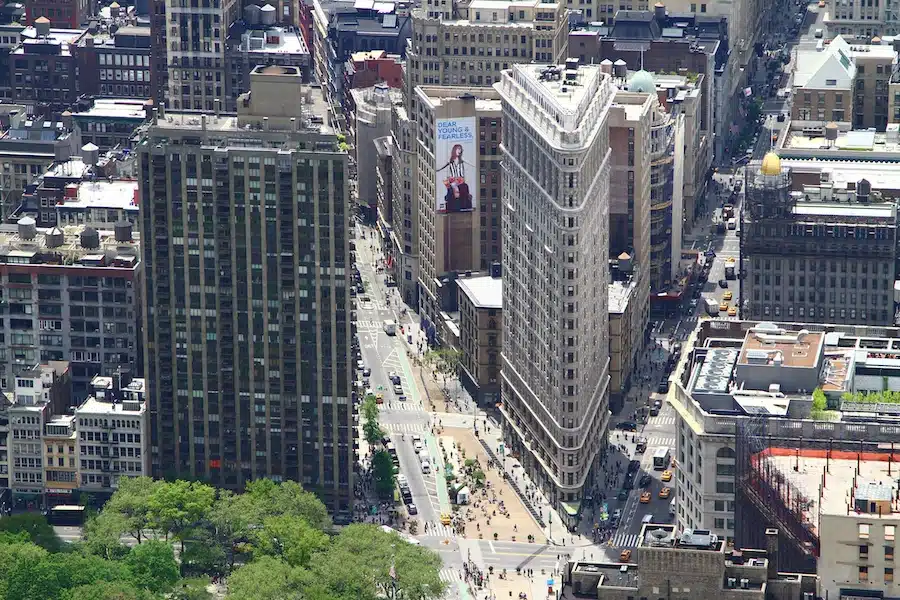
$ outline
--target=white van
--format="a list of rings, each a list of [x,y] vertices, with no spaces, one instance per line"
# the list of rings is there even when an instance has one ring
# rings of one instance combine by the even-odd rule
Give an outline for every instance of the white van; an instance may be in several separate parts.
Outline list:
[[[384,320],[383,323],[383,329],[387,335],[392,336],[396,334],[396,328],[397,326],[395,321],[391,320]]]
[[[822,28],[818,28],[815,30],[814,37],[818,39],[819,39],[823,38],[824,32]]]
[[[423,460],[421,464],[421,469],[423,474],[430,474],[431,472],[431,464],[429,460]]]

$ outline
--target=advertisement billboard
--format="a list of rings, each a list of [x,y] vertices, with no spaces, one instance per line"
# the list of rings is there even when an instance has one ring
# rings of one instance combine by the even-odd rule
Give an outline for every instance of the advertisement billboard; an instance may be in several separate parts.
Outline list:
[[[464,118],[440,119],[436,121],[435,165],[436,189],[436,213],[445,213],[466,212],[474,210],[476,203],[477,175],[474,163],[476,156],[476,117],[466,117]]]

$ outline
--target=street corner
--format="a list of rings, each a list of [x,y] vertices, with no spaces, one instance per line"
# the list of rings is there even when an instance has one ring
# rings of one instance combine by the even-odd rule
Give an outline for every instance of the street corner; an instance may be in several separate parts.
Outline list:
[[[479,600],[541,600],[553,598],[558,598],[562,590],[561,578],[555,572],[543,570],[532,570],[528,576],[525,571],[521,573],[508,573],[503,577],[495,576],[490,578],[488,589],[478,595]]]
[[[452,466],[454,479],[447,484],[457,489],[468,487],[471,493],[466,504],[457,505],[456,515],[466,536],[489,541],[506,541],[529,542],[540,544],[546,543],[547,538],[517,494],[504,477],[501,467],[494,462],[472,430],[459,428],[445,428],[440,439],[446,463]]]

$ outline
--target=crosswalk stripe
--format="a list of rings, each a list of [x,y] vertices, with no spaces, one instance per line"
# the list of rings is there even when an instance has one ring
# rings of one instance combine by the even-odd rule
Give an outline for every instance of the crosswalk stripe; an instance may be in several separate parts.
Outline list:
[[[674,436],[652,436],[648,438],[648,445],[651,447],[669,447],[671,448],[674,444],[675,440]]]
[[[449,567],[445,567],[439,570],[439,576],[441,580],[447,583],[451,583],[456,582],[461,580],[458,570],[454,568]]]
[[[659,416],[655,417],[650,417],[650,424],[657,425],[674,425],[676,419],[672,416]]]
[[[427,430],[426,426],[412,423],[383,423],[382,427],[390,432],[405,433],[415,433],[424,434]]]
[[[452,537],[456,537],[456,533],[450,525],[445,525],[438,523],[429,522],[428,527],[428,531],[423,535],[434,537],[443,537],[447,538]]]
[[[618,533],[613,538],[613,546],[618,547],[637,547],[639,538],[639,534],[632,534]]]
[[[401,402],[399,401],[386,401],[382,406],[383,409],[399,411],[422,411],[421,405],[408,401]]]

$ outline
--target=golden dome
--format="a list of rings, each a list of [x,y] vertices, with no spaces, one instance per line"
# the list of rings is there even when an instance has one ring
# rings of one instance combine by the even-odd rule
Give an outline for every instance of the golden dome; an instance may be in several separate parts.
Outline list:
[[[779,156],[773,152],[769,152],[764,156],[760,170],[761,174],[768,176],[775,176],[781,174],[781,164]]]

